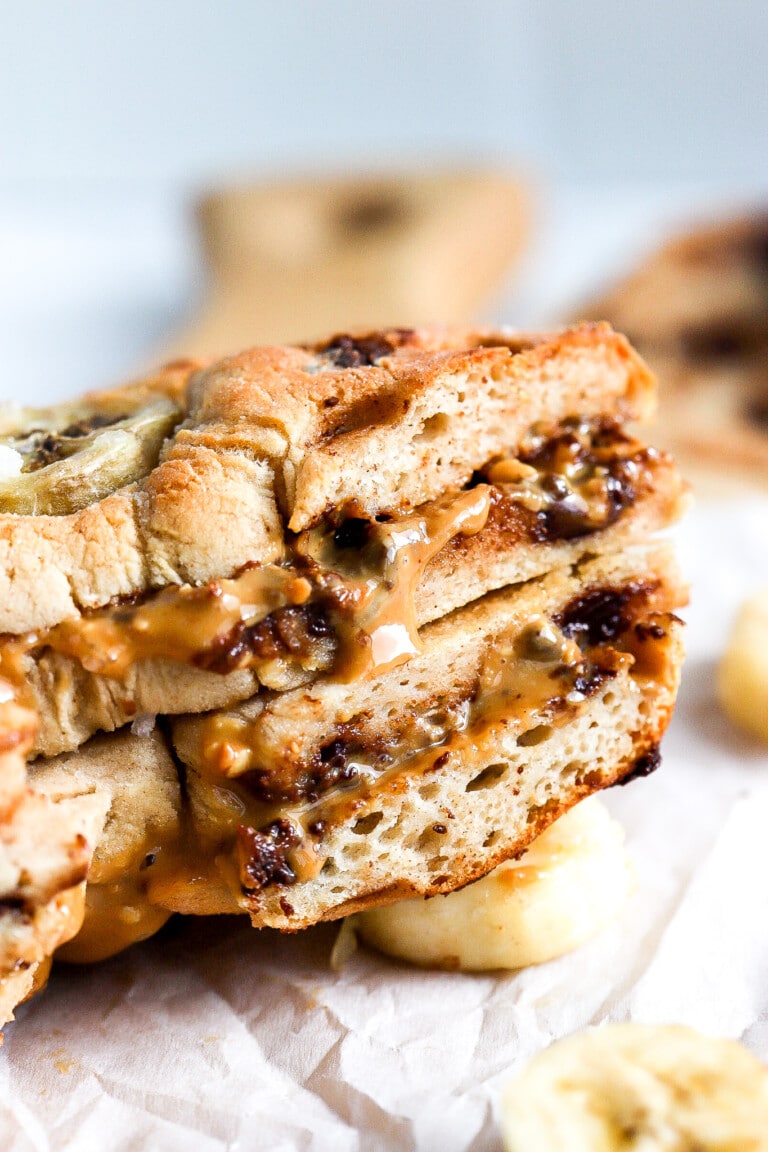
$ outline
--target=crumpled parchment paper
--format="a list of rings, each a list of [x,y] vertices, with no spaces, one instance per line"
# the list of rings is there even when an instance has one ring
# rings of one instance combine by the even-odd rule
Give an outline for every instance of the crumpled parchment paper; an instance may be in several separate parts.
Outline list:
[[[621,919],[575,954],[519,973],[482,976],[420,972],[360,950],[338,975],[327,964],[336,929],[328,926],[293,938],[253,931],[237,918],[173,924],[157,938],[93,969],[59,970],[46,993],[20,1009],[0,1054],[0,1147],[8,1152],[56,1150],[242,1152],[261,1149],[351,1152],[501,1149],[497,1110],[500,1088],[525,1060],[555,1038],[607,1020],[677,1021],[742,1040],[768,1060],[768,752],[733,728],[717,708],[713,671],[739,602],[768,580],[768,501],[754,500],[696,509],[677,532],[684,567],[695,588],[687,637],[688,657],[677,714],[665,742],[663,768],[652,777],[610,791],[606,801],[625,826],[640,885]]]

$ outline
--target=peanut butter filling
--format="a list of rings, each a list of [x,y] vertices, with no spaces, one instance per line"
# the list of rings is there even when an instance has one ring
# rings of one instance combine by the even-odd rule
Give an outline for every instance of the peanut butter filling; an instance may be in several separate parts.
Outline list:
[[[658,455],[625,435],[616,425],[572,420],[554,429],[534,429],[518,457],[492,461],[467,489],[449,494],[402,516],[363,517],[348,507],[336,522],[290,538],[286,563],[250,567],[231,578],[213,581],[203,587],[173,586],[154,593],[139,602],[113,604],[59,624],[48,631],[8,639],[1,645],[4,663],[46,648],[78,660],[89,673],[121,678],[136,661],[163,658],[219,672],[261,667],[277,657],[293,661],[310,671],[332,665],[333,675],[344,681],[395,667],[420,650],[413,597],[427,567],[453,540],[481,533],[490,517],[489,532],[502,528],[507,509],[513,509],[531,540],[571,539],[610,526],[652,481],[650,471]]]

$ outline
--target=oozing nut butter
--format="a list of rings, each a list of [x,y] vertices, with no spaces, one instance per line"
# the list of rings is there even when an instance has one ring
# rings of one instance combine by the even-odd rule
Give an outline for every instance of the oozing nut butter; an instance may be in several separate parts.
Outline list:
[[[587,423],[573,419],[554,429],[533,430],[519,458],[494,460],[477,479],[488,481],[434,501],[403,516],[370,518],[347,508],[341,520],[294,537],[286,564],[250,567],[231,578],[213,581],[202,587],[174,586],[153,593],[139,602],[118,603],[84,614],[42,633],[7,639],[2,647],[17,652],[51,650],[78,660],[88,672],[119,678],[137,661],[164,658],[219,672],[261,667],[280,657],[310,671],[331,669],[338,678],[348,680],[401,664],[420,649],[413,597],[428,564],[454,540],[480,533],[491,517],[490,531],[499,531],[509,507],[522,517],[520,531],[534,541],[582,536],[611,525],[649,483],[648,470],[658,456],[629,438],[613,424]]]

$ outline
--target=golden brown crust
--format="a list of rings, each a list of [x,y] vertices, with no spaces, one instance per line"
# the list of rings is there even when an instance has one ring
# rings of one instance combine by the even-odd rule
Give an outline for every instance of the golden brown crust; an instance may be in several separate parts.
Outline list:
[[[278,510],[294,532],[318,520],[328,508],[354,501],[373,512],[416,505],[469,480],[473,470],[495,455],[511,450],[535,421],[577,414],[647,418],[653,405],[653,378],[625,340],[605,326],[585,326],[549,337],[460,330],[380,333],[353,341],[354,348],[371,341],[384,356],[355,367],[337,367],[336,341],[322,349],[260,348],[229,359],[192,378],[188,416],[162,451],[159,463],[146,479],[70,516],[0,516],[0,631],[14,633],[50,626],[80,611],[154,587],[231,575],[248,563],[280,560],[285,530]]]
[[[280,504],[291,531],[300,531],[317,521],[331,505],[339,507],[353,500],[375,512],[404,509],[433,498],[446,488],[465,484],[473,470],[495,455],[512,450],[534,422],[576,415],[646,419],[653,409],[653,379],[624,339],[605,325],[584,325],[549,337],[488,330],[438,329],[415,331],[390,330],[336,339],[309,349],[258,348],[223,361],[199,379],[190,409],[206,433],[189,432],[198,444],[215,442],[261,453],[272,459]]]

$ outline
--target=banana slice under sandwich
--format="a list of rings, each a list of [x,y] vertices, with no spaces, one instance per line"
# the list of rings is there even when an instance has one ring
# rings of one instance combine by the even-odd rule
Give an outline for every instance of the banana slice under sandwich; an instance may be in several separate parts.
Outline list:
[[[688,1027],[617,1024],[571,1036],[538,1055],[503,1094],[503,1123],[507,1152],[764,1152],[768,1147],[768,1069],[737,1042],[705,1036]]]
[[[405,901],[363,912],[355,919],[359,936],[381,951],[423,966],[472,970],[521,967],[550,960],[576,948],[597,933],[620,912],[633,886],[633,874],[623,847],[624,831],[597,799],[583,800],[536,838],[520,860],[503,863],[478,882],[445,896]]]

